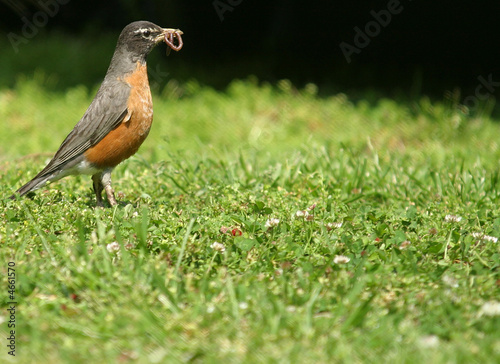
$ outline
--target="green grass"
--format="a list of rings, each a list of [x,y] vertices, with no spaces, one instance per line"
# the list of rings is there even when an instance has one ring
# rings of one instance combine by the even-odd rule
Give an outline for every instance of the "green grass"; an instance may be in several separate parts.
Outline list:
[[[182,82],[167,78],[165,87],[154,94],[155,120],[152,133],[138,154],[115,169],[114,186],[122,203],[116,208],[96,209],[89,177],[70,177],[39,190],[32,199],[0,200],[0,260],[6,274],[8,261],[16,262],[17,338],[17,362],[88,363],[130,362],[267,363],[491,363],[500,361],[499,267],[500,245],[487,237],[500,237],[500,175],[498,171],[500,125],[485,112],[468,113],[451,98],[439,103],[423,98],[409,102],[367,96],[367,101],[353,101],[344,95],[318,96],[314,84],[298,90],[285,80],[273,86],[251,79],[232,82],[223,93],[192,81]],[[0,150],[1,196],[6,197],[37,173],[83,113],[95,91],[82,86],[56,91],[47,86],[48,78],[39,72],[35,77],[19,78],[14,87],[0,90]],[[7,274],[2,275],[3,306],[7,306]],[[3,310],[0,337],[7,338],[7,316]],[[2,338],[2,362],[12,361]],[[265,226],[269,219],[280,219],[275,227]],[[224,245],[225,251],[216,251],[214,241]],[[340,263],[338,256],[349,257],[348,263]]]

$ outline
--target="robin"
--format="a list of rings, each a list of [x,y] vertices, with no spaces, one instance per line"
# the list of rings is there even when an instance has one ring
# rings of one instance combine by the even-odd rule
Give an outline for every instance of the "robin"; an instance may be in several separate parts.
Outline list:
[[[177,29],[166,29],[147,21],[137,21],[126,26],[120,34],[114,54],[104,80],[91,104],[83,116],[63,142],[48,165],[29,182],[16,191],[20,197],[47,184],[70,175],[91,174],[98,207],[103,205],[102,192],[104,189],[111,207],[117,204],[111,182],[111,173],[114,167],[137,152],[149,133],[153,118],[153,107],[147,72],[146,58],[152,49],[163,40],[174,50],[179,50],[182,45],[181,31]],[[173,39],[178,38],[179,45],[175,45]],[[17,198],[15,193],[11,198]]]

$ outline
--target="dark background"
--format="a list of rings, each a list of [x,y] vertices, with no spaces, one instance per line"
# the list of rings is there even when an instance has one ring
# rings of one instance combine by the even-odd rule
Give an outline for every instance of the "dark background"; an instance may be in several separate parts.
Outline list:
[[[224,80],[253,74],[270,82],[285,78],[290,79],[299,86],[312,81],[327,90],[360,89],[400,90],[405,91],[417,88],[419,93],[442,95],[444,91],[459,87],[464,94],[473,93],[479,82],[477,77],[491,75],[493,80],[500,81],[500,42],[499,35],[500,1],[435,1],[401,0],[399,7],[404,10],[392,16],[389,24],[372,37],[368,45],[352,56],[352,62],[348,63],[339,46],[342,41],[354,46],[355,27],[362,29],[374,18],[370,11],[380,12],[387,9],[390,1],[318,0],[301,1],[225,0],[218,2],[228,4],[232,10],[224,12],[221,19],[212,0],[203,1],[121,0],[97,1],[59,0],[64,3],[42,32],[61,31],[79,36],[95,36],[104,31],[118,32],[128,23],[135,20],[150,20],[162,26],[181,28],[185,34],[181,60],[194,68],[218,71]],[[1,0],[0,24],[2,32],[21,32],[24,18],[31,19],[40,9],[40,3],[50,3],[58,0]]]

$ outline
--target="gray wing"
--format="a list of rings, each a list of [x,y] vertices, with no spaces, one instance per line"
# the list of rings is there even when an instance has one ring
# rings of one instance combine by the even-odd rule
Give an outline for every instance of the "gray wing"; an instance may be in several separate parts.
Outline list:
[[[63,142],[54,156],[47,166],[41,171],[37,177],[45,175],[50,175],[66,164],[82,154],[102,140],[107,134],[118,126],[127,114],[127,104],[131,87],[127,84],[118,80],[111,82],[105,80],[98,91],[96,96],[87,110],[81,119]]]
[[[62,168],[66,167],[70,167],[79,162],[81,155],[100,141],[111,131],[119,125],[128,113],[127,107],[128,99],[131,89],[129,85],[116,79],[111,81],[105,79],[91,104],[81,119],[63,142],[56,153],[53,158],[44,169],[40,172],[29,182],[16,191],[22,196],[29,192],[37,189],[46,183],[57,178]],[[16,197],[12,194],[11,198]]]

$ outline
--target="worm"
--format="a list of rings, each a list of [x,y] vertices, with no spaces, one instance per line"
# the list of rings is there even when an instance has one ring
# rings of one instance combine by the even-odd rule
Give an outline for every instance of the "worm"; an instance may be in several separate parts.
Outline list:
[[[183,43],[182,38],[180,33],[176,31],[177,32],[169,33],[165,34],[165,41],[172,50],[178,51],[183,47]],[[178,41],[178,45],[175,45],[174,40],[176,37]]]

